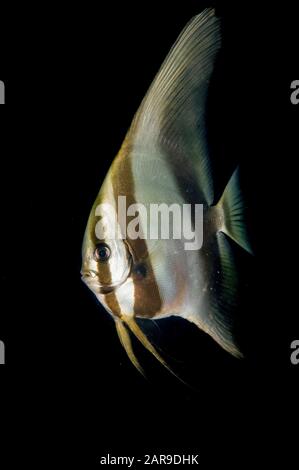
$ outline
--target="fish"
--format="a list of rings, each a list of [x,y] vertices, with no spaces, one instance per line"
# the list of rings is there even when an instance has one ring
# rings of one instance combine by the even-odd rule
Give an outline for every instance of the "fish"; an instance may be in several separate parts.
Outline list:
[[[151,354],[173,374],[172,370],[138,323],[137,319],[157,320],[176,315],[190,322],[209,335],[226,351],[236,357],[243,357],[234,335],[233,328],[239,281],[233,245],[252,254],[245,214],[246,207],[240,185],[240,172],[238,166],[228,181],[219,200],[214,202],[214,180],[207,134],[207,99],[211,79],[222,40],[221,21],[212,8],[208,8],[190,20],[171,49],[140,105],[118,153],[109,170],[91,210],[85,231],[82,249],[82,279],[114,320],[119,339],[133,365],[145,376],[145,371],[135,355],[132,343],[132,336],[136,337]],[[197,249],[186,249],[186,237],[148,237],[142,236],[155,222],[148,220],[146,210],[161,203],[171,206],[197,205],[202,208],[202,242]],[[140,237],[124,235],[124,231],[132,222]],[[119,202],[124,200],[131,211],[121,211]],[[195,218],[194,213],[190,220],[194,227]]]

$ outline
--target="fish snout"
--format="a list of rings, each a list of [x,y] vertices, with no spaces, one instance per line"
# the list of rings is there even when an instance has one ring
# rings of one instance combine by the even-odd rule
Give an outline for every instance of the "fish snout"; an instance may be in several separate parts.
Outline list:
[[[83,270],[81,270],[81,279],[90,289],[96,293],[101,294],[106,294],[110,293],[115,290],[116,286],[114,285],[106,285],[100,284],[99,280],[98,275],[97,273],[91,270],[87,271]]]

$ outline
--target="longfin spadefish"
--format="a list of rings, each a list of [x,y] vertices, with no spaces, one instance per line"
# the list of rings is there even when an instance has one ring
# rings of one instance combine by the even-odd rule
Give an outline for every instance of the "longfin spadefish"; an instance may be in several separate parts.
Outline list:
[[[214,194],[213,181],[206,132],[206,107],[209,83],[213,70],[217,52],[221,44],[221,24],[213,9],[206,9],[190,21],[178,38],[161,67],[142,103],[134,119],[128,135],[128,139],[138,155],[137,160],[144,160],[139,165],[140,172],[148,174],[148,160],[155,158],[165,159],[179,174],[181,187],[188,193],[193,182],[207,204],[212,205]],[[183,167],[186,171],[186,177],[182,172]],[[139,180],[144,175],[138,175]]]
[[[233,240],[245,250],[252,254],[252,250],[247,229],[245,218],[245,205],[239,182],[239,168],[237,168],[231,177],[217,205],[222,219],[222,225],[219,229]]]

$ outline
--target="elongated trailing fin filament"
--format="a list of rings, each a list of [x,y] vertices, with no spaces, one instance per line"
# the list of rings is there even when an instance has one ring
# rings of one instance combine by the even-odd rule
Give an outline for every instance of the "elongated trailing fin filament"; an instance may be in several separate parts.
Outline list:
[[[120,341],[126,352],[131,362],[142,375],[145,376],[145,375],[144,371],[135,355],[133,350],[130,336],[124,324],[121,320],[117,319],[116,322],[116,328]]]
[[[160,355],[137,324],[134,318],[129,317],[131,318],[125,317],[123,315],[122,319],[128,326],[132,332],[141,343],[166,369],[179,380],[186,385],[187,385],[169,366],[166,362]]]

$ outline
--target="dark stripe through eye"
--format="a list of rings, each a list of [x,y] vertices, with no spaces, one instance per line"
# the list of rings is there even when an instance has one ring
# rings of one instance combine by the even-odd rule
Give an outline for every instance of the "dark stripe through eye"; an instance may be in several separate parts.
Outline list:
[[[109,259],[111,255],[111,251],[109,247],[109,246],[104,243],[101,243],[96,246],[94,254],[96,260],[101,262],[105,262]]]

